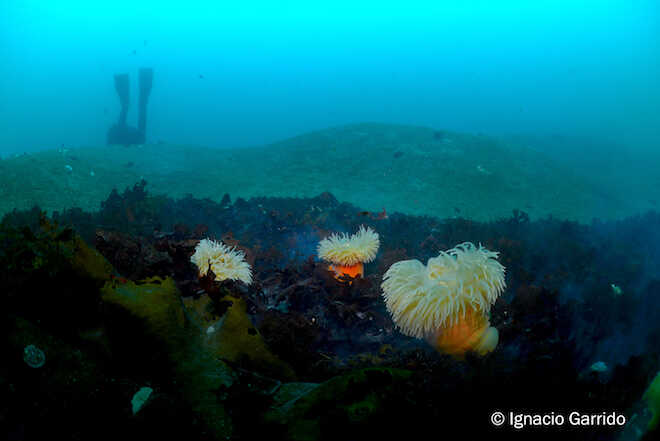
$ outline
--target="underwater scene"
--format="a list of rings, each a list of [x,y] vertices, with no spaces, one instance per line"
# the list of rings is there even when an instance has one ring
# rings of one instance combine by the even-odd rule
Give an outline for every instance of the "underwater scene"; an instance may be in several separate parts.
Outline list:
[[[334,440],[481,439],[641,441],[660,440],[660,3],[656,0],[303,1],[151,1],[5,0],[0,6],[0,345],[0,438],[10,440]]]

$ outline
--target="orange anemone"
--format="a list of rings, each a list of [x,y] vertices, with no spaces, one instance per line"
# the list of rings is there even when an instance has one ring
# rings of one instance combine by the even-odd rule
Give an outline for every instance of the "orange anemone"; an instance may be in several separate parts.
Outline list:
[[[354,278],[364,276],[364,263],[372,261],[375,257],[379,247],[379,237],[377,233],[368,227],[361,226],[356,234],[349,236],[346,234],[333,234],[327,238],[323,239],[318,246],[318,254],[321,259],[330,263],[328,269],[334,273],[337,280],[347,276]]]

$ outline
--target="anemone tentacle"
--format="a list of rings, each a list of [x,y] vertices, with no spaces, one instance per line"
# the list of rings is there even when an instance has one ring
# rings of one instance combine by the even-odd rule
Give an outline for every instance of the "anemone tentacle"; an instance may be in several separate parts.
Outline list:
[[[220,281],[227,279],[236,280],[240,280],[248,284],[252,282],[252,272],[249,264],[244,260],[245,256],[244,252],[209,239],[203,239],[197,245],[194,253],[190,259],[198,268],[200,278],[208,274],[209,268],[215,275],[215,280]]]
[[[417,260],[400,261],[392,265],[385,274],[381,285],[386,306],[398,328],[407,335],[419,338],[427,338],[440,328],[455,325],[468,314],[479,313],[485,316],[489,313],[490,308],[505,288],[505,268],[497,261],[498,253],[466,242],[446,251],[441,251],[437,257],[430,258],[425,266]]]

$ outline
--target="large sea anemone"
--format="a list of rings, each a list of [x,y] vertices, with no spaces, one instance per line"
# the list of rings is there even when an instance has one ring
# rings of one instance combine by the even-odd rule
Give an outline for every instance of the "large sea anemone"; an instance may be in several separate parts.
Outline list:
[[[318,246],[318,254],[320,259],[331,263],[329,270],[334,271],[337,278],[346,275],[353,277],[362,276],[364,273],[364,264],[372,261],[376,256],[380,243],[378,234],[374,230],[369,227],[360,226],[358,232],[350,236],[344,233],[340,234],[333,234],[327,238],[323,239]]]
[[[243,252],[227,246],[221,243],[207,239],[203,239],[196,245],[195,252],[190,259],[198,268],[200,278],[208,274],[209,268],[215,275],[215,280],[220,281],[228,279],[233,280],[240,280],[249,285],[252,280],[252,275],[250,265],[244,260],[245,256]]]
[[[386,307],[403,334],[427,340],[440,351],[461,355],[470,350],[482,354],[492,351],[497,344],[498,338],[497,330],[489,326],[488,316],[490,308],[505,288],[504,274],[506,269],[497,261],[498,253],[470,243],[463,243],[429,260],[426,266],[417,260],[408,260],[394,263],[385,274],[382,286]]]

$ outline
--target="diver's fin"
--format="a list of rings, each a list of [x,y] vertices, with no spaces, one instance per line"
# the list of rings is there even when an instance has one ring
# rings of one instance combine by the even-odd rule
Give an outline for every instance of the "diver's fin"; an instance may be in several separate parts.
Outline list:
[[[152,86],[153,76],[153,68],[141,68],[139,72],[139,106],[138,129],[146,139],[146,109]]]
[[[129,78],[128,74],[116,74],[114,77],[115,88],[119,97],[121,106],[121,110],[119,118],[118,125],[122,126],[126,125],[126,119],[129,106],[130,87],[129,86]]]

